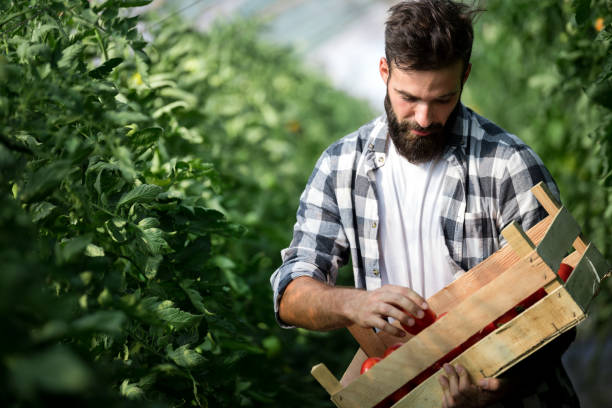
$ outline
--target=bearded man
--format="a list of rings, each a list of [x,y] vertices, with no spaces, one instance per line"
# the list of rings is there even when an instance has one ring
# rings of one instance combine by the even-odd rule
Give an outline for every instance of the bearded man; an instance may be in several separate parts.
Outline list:
[[[283,262],[271,277],[276,317],[282,327],[301,327],[313,330],[330,330],[355,324],[401,336],[405,333],[390,323],[393,319],[410,326],[416,322],[408,313],[420,318],[428,307],[425,300],[495,252],[505,242],[501,234],[503,228],[515,220],[526,231],[547,215],[530,191],[541,180],[558,197],[558,189],[541,160],[523,141],[475,113],[461,103],[461,93],[471,71],[470,59],[473,40],[473,19],[477,11],[464,4],[443,0],[403,1],[391,8],[385,31],[385,57],[380,60],[379,71],[387,91],[384,105],[386,113],[330,146],[320,157],[301,197],[292,242],[281,254]],[[462,366],[444,365],[445,375],[440,377],[445,407],[501,405],[507,407],[574,407],[580,405],[559,358],[569,343],[564,340],[518,365],[501,378],[486,378],[474,384]],[[339,268],[351,257],[356,288],[335,287]]]

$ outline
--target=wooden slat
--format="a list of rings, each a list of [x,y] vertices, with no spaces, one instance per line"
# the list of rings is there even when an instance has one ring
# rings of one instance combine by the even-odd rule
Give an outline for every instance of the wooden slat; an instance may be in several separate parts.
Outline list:
[[[342,387],[340,383],[337,379],[322,362],[314,366],[311,370],[312,375],[330,395],[337,393]]]
[[[561,207],[561,205],[549,190],[545,183],[539,182],[536,186],[532,187],[531,191],[542,206],[543,206],[550,216],[555,216]],[[580,233],[573,243],[574,248],[581,253],[585,253],[587,246],[587,241],[583,235]]]
[[[370,357],[375,356],[382,356],[386,348],[383,342],[375,333],[372,329],[362,327],[354,324],[350,326],[349,325],[348,330],[359,344],[362,350]]]
[[[520,260],[504,273],[480,289],[449,311],[445,317],[427,328],[389,356],[334,395],[332,399],[336,405],[343,408],[372,407],[468,338],[487,324],[494,320],[527,296],[556,278],[556,274],[552,272],[534,251],[532,256]],[[515,283],[521,281],[521,286]]]
[[[465,299],[473,293],[500,275],[517,262],[520,258],[509,245],[506,245],[453,282],[426,300],[431,308],[438,314],[447,312]],[[543,220],[527,231],[527,236],[536,244],[541,241],[553,220],[553,217],[548,217]]]
[[[340,381],[342,386],[346,386],[354,380],[360,375],[360,370],[363,363],[368,357],[363,349],[359,348],[355,354],[351,362],[345,371]]]
[[[517,255],[522,258],[526,256],[534,250],[535,246],[517,222],[514,221],[502,230],[502,234],[508,243],[512,248]]]
[[[565,256],[573,243],[580,232],[580,228],[572,216],[566,208],[562,207],[557,214],[541,242],[537,245],[537,251],[539,255],[549,266],[552,270],[557,271],[562,260]]]
[[[602,280],[606,277],[610,270],[610,266],[594,245],[590,244],[579,262],[570,276],[565,286],[568,291],[583,311],[587,312],[593,298],[598,294]]]
[[[506,371],[514,365],[577,324],[586,318],[584,314],[564,288],[562,286],[513,320],[489,335],[455,359],[451,364],[461,364],[466,368],[474,382],[485,377],[496,377]],[[442,393],[438,378],[442,371],[434,374],[410,393],[394,405],[393,408],[407,408],[411,407],[428,408],[440,407],[442,403]]]
[[[550,215],[554,217],[557,213],[561,206],[559,202],[554,196],[544,182],[539,182],[537,185],[531,188],[531,192],[542,206],[548,213]]]

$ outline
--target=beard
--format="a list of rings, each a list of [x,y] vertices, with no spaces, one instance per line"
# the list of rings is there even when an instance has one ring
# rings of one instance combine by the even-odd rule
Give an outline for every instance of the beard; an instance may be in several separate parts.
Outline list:
[[[447,131],[444,124],[438,123],[433,123],[429,126],[424,128],[412,121],[405,121],[399,122],[392,108],[389,97],[387,92],[384,103],[384,107],[388,118],[388,132],[398,152],[410,162],[416,164],[427,162],[438,158],[444,150],[447,144]],[[430,133],[425,136],[416,136],[411,134],[411,130]]]

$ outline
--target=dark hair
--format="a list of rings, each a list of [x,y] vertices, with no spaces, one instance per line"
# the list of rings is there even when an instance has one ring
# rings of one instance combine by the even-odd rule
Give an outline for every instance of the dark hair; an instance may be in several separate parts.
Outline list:
[[[385,38],[385,52],[390,71],[392,64],[403,70],[427,70],[444,68],[460,60],[464,63],[464,71],[467,67],[471,56],[473,37],[473,19],[482,9],[473,8],[469,5],[448,0],[414,0],[400,2],[389,9],[390,15],[386,23]]]

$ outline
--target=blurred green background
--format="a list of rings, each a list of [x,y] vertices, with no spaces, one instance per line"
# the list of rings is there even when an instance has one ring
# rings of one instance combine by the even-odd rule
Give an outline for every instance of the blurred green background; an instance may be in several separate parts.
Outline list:
[[[339,377],[358,346],[346,331],[324,333],[280,329],[274,322],[269,277],[280,262],[279,251],[289,244],[299,196],[318,156],[326,146],[381,113],[384,89],[376,71],[380,48],[363,43],[363,36],[393,2],[341,1],[155,2],[136,0],[81,1],[33,0],[4,2],[0,10],[0,250],[2,262],[0,308],[5,334],[0,341],[1,406],[49,406],[57,404],[96,406],[293,406],[331,406],[327,395],[309,375],[310,367],[322,361]],[[490,1],[481,3],[488,10],[477,19],[472,73],[463,97],[464,103],[524,139],[540,155],[559,185],[564,202],[588,236],[610,260],[611,191],[612,125],[612,3],[608,0]],[[612,325],[612,283],[609,279],[594,303],[590,319],[580,327],[578,338],[564,357],[585,408],[612,405],[609,387]],[[351,285],[351,271],[343,269],[341,281]],[[379,40],[380,26],[368,35]]]

